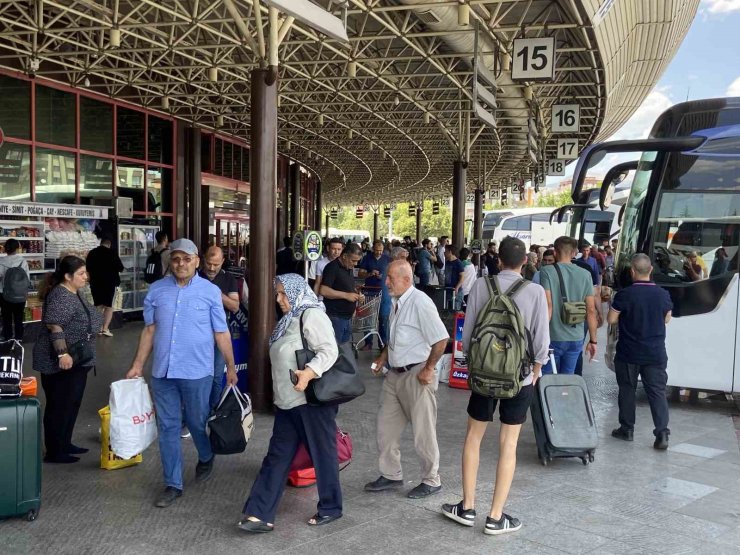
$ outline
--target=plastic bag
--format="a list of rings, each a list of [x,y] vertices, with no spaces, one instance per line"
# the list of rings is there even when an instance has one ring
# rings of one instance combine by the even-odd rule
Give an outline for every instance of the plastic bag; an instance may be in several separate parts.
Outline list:
[[[253,427],[253,418],[251,402],[248,396],[239,391],[236,387],[229,385],[224,391],[220,401],[215,410],[214,415],[208,419],[208,430],[212,451],[216,454],[234,454],[243,452],[252,433]]]
[[[23,369],[24,351],[22,344],[15,340],[9,340],[4,342],[0,342],[0,398],[8,398],[19,397],[21,394],[21,384],[23,376],[22,367]]]
[[[141,453],[129,459],[123,459],[115,454],[110,446],[110,407],[106,406],[98,411],[101,419],[101,447],[100,468],[110,470],[123,468],[135,465],[141,463],[143,460]]]
[[[144,451],[157,437],[156,419],[153,405],[149,391],[145,381],[141,378],[119,380],[112,383],[109,403],[111,412],[110,431],[111,447],[116,454],[122,458],[127,459]]]

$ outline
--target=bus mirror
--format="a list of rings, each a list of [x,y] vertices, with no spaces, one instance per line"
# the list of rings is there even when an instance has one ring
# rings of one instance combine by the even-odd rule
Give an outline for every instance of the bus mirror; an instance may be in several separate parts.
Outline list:
[[[638,161],[635,160],[617,164],[608,171],[602,183],[601,189],[599,192],[599,206],[602,211],[606,210],[609,206],[617,184],[622,182],[627,176],[629,171],[637,169]]]
[[[591,168],[597,165],[603,161],[606,156],[607,152],[606,150],[601,150],[603,151],[598,151],[592,156],[590,158],[588,167]]]
[[[608,209],[611,203],[615,188],[615,184],[613,181],[605,187],[602,187],[599,201],[600,207],[602,211]]]
[[[626,206],[626,203],[621,206],[618,216],[618,224],[620,227],[621,229],[622,223],[622,222]]]

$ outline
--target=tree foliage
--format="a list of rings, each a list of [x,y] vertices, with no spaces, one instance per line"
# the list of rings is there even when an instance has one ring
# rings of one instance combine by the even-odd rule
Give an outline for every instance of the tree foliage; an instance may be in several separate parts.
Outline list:
[[[392,211],[391,218],[385,218],[381,207],[378,219],[378,230],[381,237],[389,237],[389,220],[392,219],[391,234],[394,238],[408,235],[412,237],[416,236],[416,214],[409,215],[409,203],[397,203],[396,209]],[[424,202],[421,221],[422,225],[421,238],[428,236],[437,237],[444,235],[450,235],[452,223],[450,207],[446,206],[440,206],[439,214],[433,215],[432,200]],[[366,230],[372,237],[373,227],[373,210],[366,211],[361,219],[357,219],[354,206],[340,208],[337,219],[329,221],[330,227],[343,230]]]

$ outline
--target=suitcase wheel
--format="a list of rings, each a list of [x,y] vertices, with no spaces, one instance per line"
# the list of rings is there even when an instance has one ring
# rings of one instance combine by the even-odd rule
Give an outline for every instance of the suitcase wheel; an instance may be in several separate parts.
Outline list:
[[[31,522],[36,520],[38,514],[37,510],[31,509],[33,510],[29,510],[26,516],[27,521]]]
[[[589,463],[590,458],[588,457],[581,457],[581,462],[582,460],[583,465],[588,465]]]
[[[589,462],[593,463],[594,461],[594,455],[593,453],[589,453],[588,458]]]

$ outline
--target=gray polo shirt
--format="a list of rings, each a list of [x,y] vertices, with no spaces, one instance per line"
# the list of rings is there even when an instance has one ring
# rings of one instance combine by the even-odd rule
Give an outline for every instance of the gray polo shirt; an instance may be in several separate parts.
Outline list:
[[[549,360],[549,346],[550,340],[548,314],[548,309],[544,289],[537,284],[529,283],[516,294],[513,299],[522,315],[525,327],[531,333],[533,354],[536,362],[545,365]],[[489,277],[483,277],[476,280],[469,294],[463,330],[463,351],[467,353],[475,324],[479,313],[490,299],[487,285],[485,281]],[[506,291],[517,281],[521,279],[521,275],[511,270],[503,270],[497,275],[501,289]],[[526,385],[533,383],[531,373],[522,384]]]

